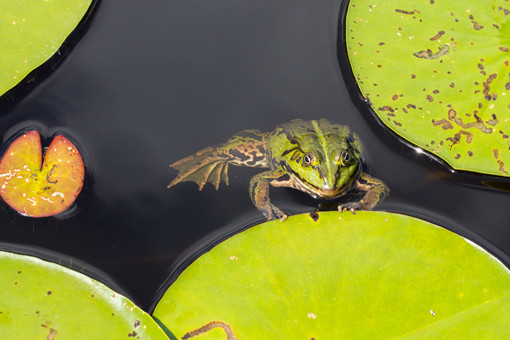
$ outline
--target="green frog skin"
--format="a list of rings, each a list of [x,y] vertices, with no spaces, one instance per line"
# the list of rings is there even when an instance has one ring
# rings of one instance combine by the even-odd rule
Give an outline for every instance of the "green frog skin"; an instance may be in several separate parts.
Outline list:
[[[298,119],[278,126],[274,131],[265,133],[258,130],[243,130],[233,136],[225,143],[203,149],[194,154],[175,162],[169,166],[178,170],[177,177],[167,186],[169,188],[183,181],[192,181],[197,183],[201,191],[208,181],[218,189],[222,180],[228,185],[228,164],[241,166],[264,168],[270,169],[256,175],[251,179],[249,191],[253,203],[269,220],[277,218],[283,220],[288,216],[270,202],[269,187],[291,187],[307,193],[316,198],[336,199],[354,190],[363,194],[361,198],[338,206],[339,211],[349,210],[353,213],[357,210],[370,210],[389,194],[389,189],[383,182],[362,172],[362,145],[356,134],[351,133],[348,126],[332,123],[325,119],[306,121]]]

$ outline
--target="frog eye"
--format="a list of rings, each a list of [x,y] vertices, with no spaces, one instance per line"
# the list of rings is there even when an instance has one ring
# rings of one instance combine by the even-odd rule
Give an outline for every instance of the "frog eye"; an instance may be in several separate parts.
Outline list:
[[[342,164],[346,165],[345,164],[349,163],[350,159],[351,161],[351,156],[349,152],[345,151],[343,151],[341,155],[341,158]]]
[[[305,156],[303,158],[303,165],[305,166],[309,166],[313,164],[315,160],[315,159],[312,153],[308,152],[310,153],[305,154]]]

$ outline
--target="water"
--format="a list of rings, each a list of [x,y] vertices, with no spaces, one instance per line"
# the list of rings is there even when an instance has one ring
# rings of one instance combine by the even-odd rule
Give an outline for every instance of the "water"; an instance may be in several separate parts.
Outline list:
[[[338,0],[250,1],[155,1],[111,0],[100,3],[86,33],[56,70],[15,106],[5,106],[0,117],[0,132],[4,142],[22,128],[37,126],[47,141],[58,130],[73,138],[84,157],[87,170],[86,183],[73,211],[55,218],[33,219],[20,216],[4,204],[0,204],[0,241],[44,248],[96,267],[121,286],[132,300],[148,311],[160,287],[170,275],[196,255],[216,242],[263,219],[263,215],[254,208],[248,195],[249,179],[261,169],[230,167],[230,187],[222,186],[218,192],[210,184],[200,193],[194,183],[183,183],[167,191],[166,186],[176,174],[169,164],[204,147],[224,141],[237,131],[248,128],[270,131],[277,125],[295,118],[310,119],[322,118],[349,125],[362,139],[370,174],[385,181],[393,192],[377,209],[418,216],[468,236],[488,248],[505,261],[510,251],[510,194],[485,186],[480,182],[500,179],[466,174],[452,174],[448,168],[398,141],[394,135],[381,128],[357,93],[343,56],[337,59],[337,24],[342,3]],[[272,189],[271,197],[280,208],[291,213],[310,212],[319,203],[303,193],[290,189]]]

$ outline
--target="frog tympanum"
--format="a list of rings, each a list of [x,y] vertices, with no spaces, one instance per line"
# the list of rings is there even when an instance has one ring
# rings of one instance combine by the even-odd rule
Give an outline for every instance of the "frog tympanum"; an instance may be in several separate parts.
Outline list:
[[[257,130],[243,130],[233,136],[225,143],[203,149],[192,155],[177,161],[169,166],[178,170],[178,176],[167,186],[169,188],[183,181],[195,181],[201,190],[207,182],[211,182],[217,190],[222,179],[228,186],[228,164],[271,169],[256,175],[251,179],[249,193],[254,204],[269,220],[278,218],[283,220],[288,216],[270,202],[269,195],[269,186],[278,187],[291,187],[307,193],[316,198],[335,199],[351,191],[356,191],[364,194],[359,200],[351,201],[338,206],[338,211],[349,210],[353,213],[357,210],[370,210],[389,193],[388,187],[381,181],[362,172],[361,166],[362,148],[360,141],[356,134],[351,133],[349,127],[332,123],[325,119],[306,121],[298,119],[278,126],[273,132],[264,133]]]

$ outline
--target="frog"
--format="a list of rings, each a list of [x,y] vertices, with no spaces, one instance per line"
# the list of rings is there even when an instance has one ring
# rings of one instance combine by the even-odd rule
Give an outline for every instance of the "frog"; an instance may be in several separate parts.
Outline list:
[[[272,132],[265,132],[255,129],[242,130],[223,143],[205,148],[189,156],[172,163],[170,167],[178,171],[177,175],[168,186],[168,189],[184,181],[191,181],[197,183],[201,191],[207,183],[212,183],[217,191],[221,182],[229,185],[228,170],[230,165],[270,169],[252,176],[249,186],[249,194],[254,205],[269,220],[277,219],[284,220],[289,216],[273,204],[269,196],[269,187],[287,187],[299,190],[319,199],[332,200],[339,199],[351,192],[358,193],[357,198],[338,205],[337,208],[340,213],[349,209],[354,215],[357,210],[370,210],[389,194],[389,188],[384,182],[363,172],[363,153],[361,141],[356,133],[351,132],[349,126],[333,123],[324,118],[316,120],[295,119],[287,123],[278,125]]]

